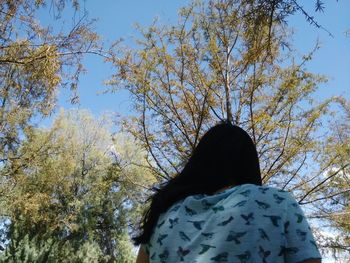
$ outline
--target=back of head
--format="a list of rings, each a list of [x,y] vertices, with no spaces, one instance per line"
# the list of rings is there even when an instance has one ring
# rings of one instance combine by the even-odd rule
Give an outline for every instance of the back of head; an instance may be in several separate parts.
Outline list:
[[[214,126],[206,132],[193,152],[189,160],[182,171],[177,178],[181,184],[195,188],[202,184],[204,188],[209,188],[202,193],[209,193],[217,190],[224,186],[245,184],[249,183],[254,184],[261,185],[261,179],[259,163],[256,148],[251,138],[244,130],[239,127],[227,122],[223,122]]]
[[[210,194],[225,186],[247,184],[262,185],[258,156],[255,145],[249,135],[243,129],[228,122],[222,122],[209,129],[203,136],[191,155],[188,161],[180,173],[160,188],[156,189],[156,193],[151,197],[151,205],[144,217],[142,227],[141,225],[142,232],[138,237],[134,238],[135,244],[144,243],[148,242],[154,226],[157,222],[159,215],[177,201],[194,194]]]

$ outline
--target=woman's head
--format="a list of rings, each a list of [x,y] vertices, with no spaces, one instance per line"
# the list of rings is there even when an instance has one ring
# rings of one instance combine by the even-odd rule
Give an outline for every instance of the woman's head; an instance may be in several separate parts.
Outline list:
[[[259,163],[256,148],[251,138],[243,129],[228,122],[223,122],[212,127],[204,134],[182,171],[178,176],[178,180],[183,181],[182,184],[207,185],[209,192],[220,189],[219,188],[230,185],[237,185],[250,183],[253,184],[261,185],[261,177]]]
[[[246,184],[253,184],[260,185],[262,184],[258,157],[255,145],[249,135],[242,129],[228,122],[221,122],[211,128],[205,133],[192,153],[187,163],[179,174],[167,182],[161,187],[151,196],[151,206],[144,216],[141,228],[142,234],[134,239],[135,244],[144,243],[148,242],[154,226],[157,222],[159,215],[177,201],[194,194],[210,194],[226,186]]]

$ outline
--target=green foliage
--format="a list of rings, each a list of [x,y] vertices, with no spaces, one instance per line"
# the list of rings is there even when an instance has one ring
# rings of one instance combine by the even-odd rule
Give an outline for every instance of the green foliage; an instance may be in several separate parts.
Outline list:
[[[0,11],[0,109],[0,215],[6,222],[10,222],[10,227],[2,231],[1,249],[7,248],[1,261],[18,262],[45,262],[55,254],[58,262],[82,262],[82,259],[92,262],[104,257],[103,253],[107,253],[112,261],[114,251],[105,251],[106,243],[116,242],[115,235],[119,230],[105,238],[105,230],[96,230],[98,224],[111,217],[111,228],[116,229],[119,218],[113,217],[115,210],[110,209],[106,212],[100,209],[99,204],[105,202],[105,198],[120,198],[105,204],[123,203],[123,198],[111,190],[117,173],[111,158],[104,154],[107,142],[112,144],[111,135],[105,128],[98,129],[92,117],[87,114],[69,113],[65,117],[63,112],[50,130],[35,129],[35,120],[51,115],[56,105],[56,96],[59,88],[69,86],[73,93],[73,99],[76,99],[75,93],[80,73],[84,68],[81,62],[85,53],[99,54],[98,35],[91,30],[91,22],[85,17],[67,31],[55,32],[48,26],[40,25],[36,17],[37,10],[45,7],[48,2],[54,14],[52,19],[56,22],[61,21],[60,14],[67,3],[71,3],[75,12],[79,12],[79,1],[53,1],[21,0],[19,1],[0,1]],[[92,125],[96,130],[89,130],[85,125]],[[103,190],[101,198],[95,189]],[[94,188],[104,184],[104,187]]]
[[[20,238],[16,235],[16,231],[12,237],[12,239],[16,241],[12,241],[7,249],[0,257],[1,262],[15,263],[16,262],[31,263],[60,262],[75,262],[77,263],[84,262],[88,263],[93,262],[103,262],[104,257],[98,245],[94,241],[86,240],[81,240],[79,246],[78,250],[73,247],[71,242],[62,242],[49,235],[29,237],[29,233]]]
[[[143,168],[146,163],[145,154],[138,148],[137,143],[118,133],[113,136],[110,131],[111,125],[108,117],[104,116],[97,120],[87,111],[61,111],[50,129],[33,129],[18,151],[21,157],[8,172],[12,176],[3,187],[12,188],[11,194],[7,195],[4,202],[7,217],[11,222],[7,237],[10,242],[3,255],[10,260],[29,262],[37,262],[42,258],[60,262],[132,262],[134,254],[128,233],[132,230],[127,226],[133,222],[139,208],[143,188],[152,183],[152,175]]]
[[[127,234],[128,233],[122,233],[119,237],[118,239],[119,245],[118,244],[119,251],[118,255],[116,259],[116,262],[134,263],[136,259],[136,257],[134,251],[135,248],[133,246],[130,242],[129,237]]]

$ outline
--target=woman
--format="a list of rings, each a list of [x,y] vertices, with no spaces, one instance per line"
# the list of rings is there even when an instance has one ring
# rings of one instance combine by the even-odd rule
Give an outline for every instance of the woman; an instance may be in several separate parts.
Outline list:
[[[201,139],[182,171],[159,189],[155,193],[151,198],[151,204],[143,219],[140,236],[134,238],[136,246],[141,244],[136,263],[159,262],[259,262],[297,262],[314,263],[321,262],[321,257],[308,224],[301,209],[293,197],[287,192],[272,187],[262,186],[259,162],[255,146],[247,133],[237,126],[225,122],[212,127]]]

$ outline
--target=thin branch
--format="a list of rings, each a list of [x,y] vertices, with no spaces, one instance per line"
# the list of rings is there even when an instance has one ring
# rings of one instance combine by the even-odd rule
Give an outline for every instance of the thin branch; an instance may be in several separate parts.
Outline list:
[[[305,11],[303,7],[298,4],[296,0],[292,0],[292,1],[295,5],[303,14],[306,18],[307,21],[311,24],[323,30],[329,34],[329,36],[334,37],[332,33],[321,25],[311,16]]]
[[[253,141],[256,146],[255,124],[254,122],[253,107],[253,103],[254,95],[256,80],[256,63],[254,63],[253,68],[253,83],[252,88],[250,94],[249,108],[250,112],[250,118],[252,130],[253,136]]]
[[[285,184],[282,188],[283,191],[287,186],[295,177],[303,166],[307,158],[307,154],[305,153],[304,157],[301,163],[297,169],[290,178]]]
[[[289,121],[288,126],[285,137],[284,136],[283,146],[282,150],[278,156],[273,162],[270,166],[264,177],[261,179],[263,180],[268,176],[270,171],[271,171],[273,167],[279,160],[283,155],[285,150],[286,144],[288,138],[291,125],[291,120],[292,120],[290,117]],[[291,112],[291,108],[293,107],[290,107],[289,113]]]
[[[335,172],[333,173],[329,176],[323,180],[311,189],[299,200],[299,204],[300,202],[301,204],[304,199],[318,188],[327,181],[336,175],[341,171],[345,169],[346,167],[350,166],[350,163],[349,163],[345,165],[340,168]]]
[[[149,151],[157,165],[167,177],[163,176],[161,176],[165,179],[171,178],[170,177],[170,176],[167,172],[167,171],[163,169],[157,158],[153,152],[152,148],[148,139],[148,136],[146,128],[146,90],[144,90],[143,106],[142,117],[142,125],[143,133],[146,144],[147,147]]]
[[[331,198],[342,194],[349,193],[350,193],[350,189],[346,190],[330,195],[323,197],[318,198],[310,201],[303,202],[299,201],[299,204],[302,205],[313,203],[317,201],[319,201]],[[350,212],[346,212],[349,213],[350,213]]]

